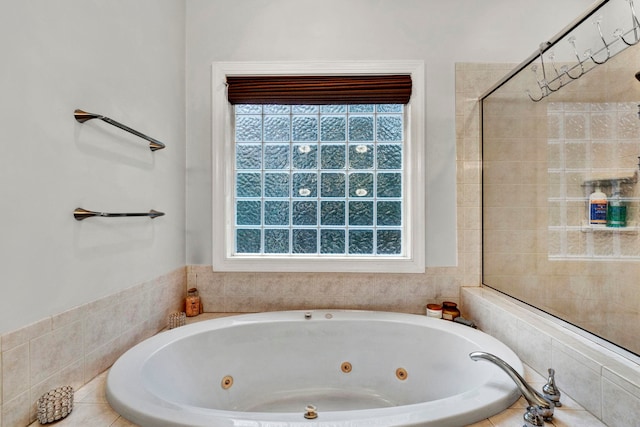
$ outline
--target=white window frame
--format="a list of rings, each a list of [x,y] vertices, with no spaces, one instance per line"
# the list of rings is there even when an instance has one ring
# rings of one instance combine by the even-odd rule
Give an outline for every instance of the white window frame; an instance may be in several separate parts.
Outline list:
[[[425,191],[426,176],[425,145],[424,61],[360,61],[306,62],[216,62],[212,64],[212,266],[214,271],[306,272],[423,273],[425,269]],[[410,101],[405,107],[405,127],[403,201],[405,205],[403,222],[404,226],[402,237],[405,254],[399,257],[375,256],[360,257],[354,256],[325,256],[240,254],[234,256],[234,216],[233,211],[234,165],[233,110],[233,106],[227,101],[226,80],[227,76],[259,75],[351,75],[410,74],[412,79],[412,93]]]

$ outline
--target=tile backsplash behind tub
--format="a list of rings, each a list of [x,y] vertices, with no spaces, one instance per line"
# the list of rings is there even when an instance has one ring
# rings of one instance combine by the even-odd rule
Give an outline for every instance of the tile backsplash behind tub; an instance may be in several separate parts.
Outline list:
[[[168,313],[175,311],[181,311],[186,288],[186,268],[182,267],[154,279],[56,315],[46,318],[17,330],[3,334],[0,338],[0,405],[0,427],[25,427],[36,419],[36,402],[41,395],[50,390],[65,385],[71,385],[76,390],[112,365],[121,354],[139,342],[155,334],[166,326]]]

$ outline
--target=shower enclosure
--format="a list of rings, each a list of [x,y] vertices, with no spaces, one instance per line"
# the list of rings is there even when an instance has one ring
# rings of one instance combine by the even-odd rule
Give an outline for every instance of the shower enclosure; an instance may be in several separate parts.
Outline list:
[[[640,151],[640,82],[634,77],[640,65],[640,26],[632,0],[609,0],[600,2],[551,40],[543,43],[529,58],[482,96],[483,216],[483,284],[542,310],[629,352],[640,355],[640,185],[637,180]],[[590,223],[589,196],[598,189],[607,194],[609,206],[619,205],[627,212],[624,221],[595,224]]]

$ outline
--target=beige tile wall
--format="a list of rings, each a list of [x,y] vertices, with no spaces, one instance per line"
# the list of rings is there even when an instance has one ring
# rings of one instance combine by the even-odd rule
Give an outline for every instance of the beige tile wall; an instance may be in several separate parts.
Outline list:
[[[166,326],[168,313],[182,310],[186,287],[186,268],[180,268],[155,279],[132,287],[123,291],[44,319],[15,331],[3,334],[0,338],[0,427],[25,427],[36,419],[36,402],[41,395],[50,390],[65,385],[70,385],[77,389],[108,368],[123,352],[144,339],[155,334]]]
[[[198,288],[206,312],[250,312],[318,308],[384,310],[414,313],[424,313],[424,307],[428,303],[446,300],[459,301],[459,287],[463,284],[464,276],[461,268],[429,268],[425,274],[372,274],[338,273],[225,273],[213,272],[210,265],[191,265],[187,267],[189,284]]]

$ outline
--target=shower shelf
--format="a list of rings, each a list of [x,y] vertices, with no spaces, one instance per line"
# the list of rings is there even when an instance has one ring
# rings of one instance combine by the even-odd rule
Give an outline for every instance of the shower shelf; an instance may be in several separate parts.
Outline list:
[[[585,187],[592,187],[596,185],[609,186],[613,186],[614,183],[621,184],[633,184],[637,183],[638,179],[638,173],[637,171],[630,175],[622,176],[610,175],[604,174],[600,176],[596,175],[589,177],[591,179],[584,179],[582,186]]]
[[[599,233],[608,232],[617,234],[621,233],[638,234],[640,231],[640,227],[637,223],[633,223],[624,227],[614,227],[598,226],[590,225],[586,221],[579,225],[570,225],[564,226],[560,225],[552,226],[548,226],[548,231],[581,231],[585,233]]]
[[[89,120],[94,119],[99,119],[109,124],[119,128],[148,141],[150,150],[153,151],[159,150],[165,148],[165,144],[140,132],[118,122],[108,117],[99,114],[89,113],[79,109],[74,110],[74,118],[80,123],[84,123]]]
[[[640,231],[640,227],[635,223],[628,225],[624,227],[610,227],[599,225],[590,225],[586,221],[579,227],[582,232],[589,233],[600,233],[604,232],[621,233],[625,233],[636,234]],[[571,229],[573,227],[567,227],[567,229]]]

